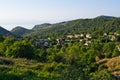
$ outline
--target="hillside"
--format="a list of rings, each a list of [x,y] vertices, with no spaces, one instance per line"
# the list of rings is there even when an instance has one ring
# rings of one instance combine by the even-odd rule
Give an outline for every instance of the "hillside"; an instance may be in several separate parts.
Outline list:
[[[14,28],[11,30],[12,33],[18,36],[22,36],[24,34],[29,31],[29,30],[20,26],[18,26]]]
[[[49,23],[43,23],[45,24],[36,25],[31,29],[34,30],[38,30],[43,28],[47,28],[45,27],[52,25]]]
[[[106,58],[99,61],[97,62],[101,65],[105,65],[106,66],[108,70],[112,72],[112,74],[117,75],[119,74],[120,76],[120,57],[117,57],[113,58]]]
[[[13,34],[9,31],[1,27],[0,28],[0,34],[2,35],[6,35],[4,36],[8,35],[12,35]]]
[[[63,22],[49,25],[43,27],[35,30],[31,30],[24,34],[29,34],[30,37],[5,37],[1,36],[0,47],[0,80],[53,80],[104,80],[116,80],[117,75],[120,74],[120,57],[119,59],[120,53],[120,31],[118,34],[120,22],[118,18],[114,18],[96,17],[98,18],[90,19],[81,19],[67,22]],[[42,38],[37,36],[50,37],[49,36],[51,35],[51,37],[47,39]],[[41,35],[34,36],[35,32],[36,33],[41,33]],[[63,33],[67,30],[71,30],[65,33]],[[108,33],[102,34],[108,31],[111,31]],[[72,38],[68,37],[69,35],[71,36],[72,34]],[[81,24],[80,27],[76,24]],[[78,28],[74,30],[73,26],[76,28]],[[82,34],[75,34],[77,33],[84,33]],[[99,35],[98,37],[98,33],[103,35]],[[62,37],[61,35],[65,36],[67,37]],[[60,36],[60,38],[55,36]],[[67,36],[64,34],[68,34]],[[79,27],[81,30],[78,29]],[[45,34],[47,33],[48,35]]]
[[[99,18],[110,19],[117,18],[113,16],[108,16],[102,15],[95,18]]]
[[[31,36],[31,34],[34,36],[40,36],[45,37],[52,36],[57,37],[55,36],[60,36],[64,34],[69,34],[84,33],[92,33],[92,34],[96,33],[94,34],[98,33],[102,33],[102,34],[106,32],[106,33],[111,32],[113,32],[120,29],[120,18],[117,18],[109,16],[98,16],[98,17],[91,19],[80,19],[64,22],[53,24],[49,24],[37,25],[33,28],[34,29],[25,35],[23,36]]]
[[[42,80],[40,79],[44,80],[48,80],[46,79],[53,80],[52,77],[48,78],[45,76],[49,76],[50,73],[42,71],[41,68],[42,70],[45,66],[45,63],[38,62],[35,60],[29,60],[21,58],[15,58],[13,59],[4,57],[0,57],[0,80]],[[46,74],[46,73],[49,75],[44,76],[42,76]],[[49,65],[51,64],[46,64]],[[51,74],[53,74],[52,72]]]

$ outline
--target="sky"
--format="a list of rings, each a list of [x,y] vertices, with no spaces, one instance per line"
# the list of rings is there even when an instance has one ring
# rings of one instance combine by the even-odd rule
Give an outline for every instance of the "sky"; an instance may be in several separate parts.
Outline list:
[[[10,30],[15,27],[17,26],[21,26],[30,29],[34,27],[34,25],[45,23],[56,23],[64,21],[72,20],[82,18],[93,18],[98,16],[103,15],[111,16],[120,17],[120,9],[119,11],[120,5],[120,0],[0,0],[0,26],[4,27],[5,29]]]

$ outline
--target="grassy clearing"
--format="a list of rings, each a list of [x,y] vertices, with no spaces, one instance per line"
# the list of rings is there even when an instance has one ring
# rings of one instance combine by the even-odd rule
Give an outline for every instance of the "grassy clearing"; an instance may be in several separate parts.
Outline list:
[[[106,66],[108,70],[112,72],[114,74],[120,74],[120,57],[117,57],[113,58],[106,58],[99,61],[96,63],[103,64]]]
[[[55,72],[51,72],[47,71],[47,69],[51,69],[49,66],[53,64],[49,63],[44,63],[38,62],[34,60],[29,60],[22,58],[17,58],[11,59],[13,58],[0,57],[0,80],[47,80],[45,79],[53,80],[55,78],[56,80],[57,76],[60,76]],[[9,79],[4,76],[7,76],[11,79]]]

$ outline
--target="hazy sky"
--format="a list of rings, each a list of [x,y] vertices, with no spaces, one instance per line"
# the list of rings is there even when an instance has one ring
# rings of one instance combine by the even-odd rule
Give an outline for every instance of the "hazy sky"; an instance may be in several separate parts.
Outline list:
[[[90,18],[95,17],[100,15],[104,15],[120,17],[120,0],[0,0],[0,26],[1,26],[9,30],[16,26],[22,26],[26,28],[32,28],[35,24],[48,23],[53,23],[70,20],[81,18]]]

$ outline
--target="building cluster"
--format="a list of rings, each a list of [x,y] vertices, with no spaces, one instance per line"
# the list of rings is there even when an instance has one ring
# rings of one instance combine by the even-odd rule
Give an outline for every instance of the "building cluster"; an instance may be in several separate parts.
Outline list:
[[[70,38],[71,39],[76,38],[74,39],[79,39],[80,42],[84,42],[84,45],[88,45],[92,43],[92,38],[91,34],[76,34],[72,35],[68,35],[66,36],[68,40],[67,40],[68,42]]]
[[[70,35],[71,34],[67,35],[66,36],[64,40],[60,38],[57,38],[52,41],[56,44],[66,44],[72,42],[74,42],[76,39],[80,41],[78,42],[82,42],[85,43],[83,44],[87,46],[93,42],[94,40],[93,36],[90,34],[78,34]],[[49,45],[51,42],[51,38],[50,37],[47,39],[37,39],[33,41],[33,44],[37,46],[40,45],[45,46],[49,46]],[[110,34],[104,33],[102,37],[109,39],[111,41],[115,41],[118,36],[120,36],[120,34],[119,34],[115,32],[116,33]]]

